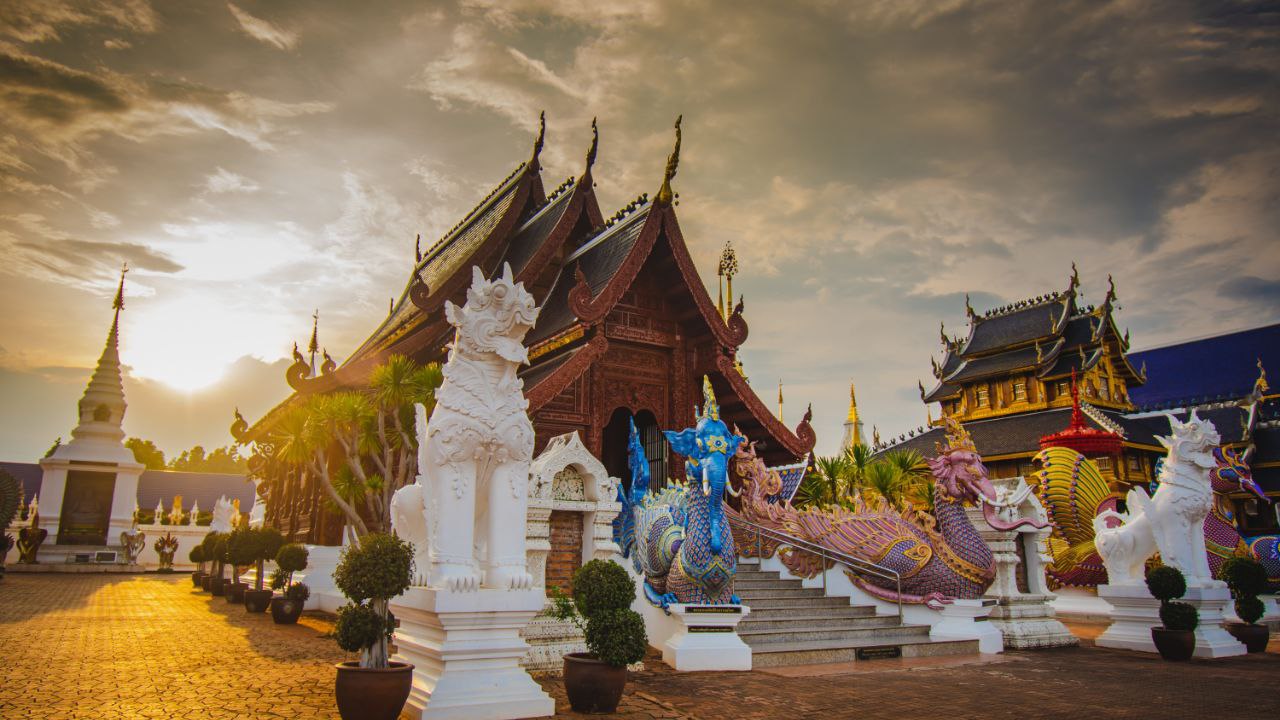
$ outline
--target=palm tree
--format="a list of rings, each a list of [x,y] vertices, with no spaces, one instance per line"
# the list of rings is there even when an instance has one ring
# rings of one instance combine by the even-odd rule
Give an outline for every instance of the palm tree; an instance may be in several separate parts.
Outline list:
[[[849,486],[849,463],[843,455],[817,457],[814,461],[814,471],[807,476],[801,486],[805,491],[805,495],[797,505],[811,504],[819,506],[842,505]]]
[[[876,461],[869,445],[861,443],[856,443],[844,449],[844,456],[849,467],[848,478],[851,492],[856,496],[860,494],[865,485],[868,468]]]
[[[884,452],[878,460],[893,466],[900,472],[903,484],[903,499],[911,504],[931,511],[933,507],[933,477],[924,457],[919,451],[912,449],[895,449]]]
[[[869,465],[866,472],[864,490],[869,494],[883,498],[889,505],[900,510],[904,505],[906,484],[902,471],[896,466],[886,461],[880,460]]]

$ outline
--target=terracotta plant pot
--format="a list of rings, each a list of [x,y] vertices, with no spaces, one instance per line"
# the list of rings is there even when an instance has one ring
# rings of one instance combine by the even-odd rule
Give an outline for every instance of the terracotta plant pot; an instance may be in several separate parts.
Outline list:
[[[627,678],[627,671],[625,667],[613,667],[585,653],[571,653],[564,656],[564,681],[566,692],[573,710],[582,713],[611,713],[615,711],[623,693]]]
[[[209,589],[213,596],[223,596],[225,593],[225,587],[227,583],[226,578],[217,577],[211,578]]]
[[[192,583],[194,588],[201,589],[201,581],[205,574],[199,571],[193,571],[191,574]]]
[[[235,583],[227,582],[224,586],[225,597],[228,603],[241,604],[244,602],[245,592],[248,588],[247,583]]]
[[[271,612],[273,620],[276,624],[296,624],[302,613],[304,604],[281,596],[271,598]]]
[[[246,590],[243,596],[243,600],[247,611],[255,613],[265,612],[271,601],[273,592],[267,588],[263,590]]]
[[[335,687],[335,695],[340,716],[345,720],[397,720],[410,692],[414,668],[412,664],[391,661],[388,668],[382,669],[361,668],[357,660],[336,664],[337,676]]]
[[[201,575],[200,586],[203,591],[210,591],[212,579],[214,578],[209,574],[206,573]]]
[[[1192,657],[1195,647],[1195,636],[1193,631],[1184,631],[1170,630],[1159,627],[1152,627],[1151,631],[1153,642],[1162,658],[1168,661],[1187,661]]]
[[[1266,625],[1242,623],[1226,623],[1225,627],[1229,633],[1246,646],[1248,653],[1258,653],[1265,652],[1269,639],[1269,629]]]

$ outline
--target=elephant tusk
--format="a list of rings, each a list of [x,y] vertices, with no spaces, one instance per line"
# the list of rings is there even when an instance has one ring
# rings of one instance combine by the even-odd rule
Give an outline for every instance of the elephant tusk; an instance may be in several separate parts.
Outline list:
[[[709,495],[709,487],[708,470],[706,465],[704,463],[703,467],[702,478],[702,488],[704,495]]]
[[[740,491],[735,490],[731,482],[726,482],[726,491],[733,497],[740,497],[741,493]]]

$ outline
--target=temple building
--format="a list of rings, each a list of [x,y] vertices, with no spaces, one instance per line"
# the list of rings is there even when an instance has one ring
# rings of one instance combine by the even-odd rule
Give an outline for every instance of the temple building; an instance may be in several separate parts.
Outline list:
[[[1264,363],[1280,363],[1280,325],[1130,353],[1128,332],[1120,332],[1114,316],[1117,294],[1111,278],[1101,306],[1081,305],[1079,277],[1074,268],[1065,289],[978,314],[966,301],[969,329],[964,338],[941,336],[943,359],[933,361],[933,387],[919,386],[922,402],[940,405],[939,421],[876,445],[874,449],[913,448],[931,457],[942,438],[941,415],[956,416],[969,430],[993,477],[1032,476],[1032,458],[1043,446],[1066,445],[1093,456],[1119,498],[1133,485],[1150,483],[1165,450],[1155,438],[1168,433],[1167,411],[1184,419],[1191,409],[1214,423],[1228,447],[1256,446],[1253,462],[1255,477],[1269,493],[1280,497],[1280,407],[1266,386]]]
[[[680,125],[677,121],[675,146],[655,197],[644,193],[606,218],[594,192],[593,167],[600,137],[595,130],[582,173],[545,192],[539,159],[546,125],[538,134],[531,157],[505,178],[467,215],[408,268],[408,282],[387,316],[340,366],[327,358],[321,369],[298,352],[286,378],[295,393],[252,425],[239,424],[232,430],[237,439],[271,453],[270,430],[289,406],[307,396],[365,385],[372,368],[397,353],[421,362],[444,362],[453,332],[442,311],[447,300],[462,305],[476,265],[489,277],[509,263],[517,279],[531,291],[541,308],[535,327],[526,335],[530,363],[520,372],[536,434],[535,455],[556,435],[577,431],[588,450],[602,460],[609,474],[629,483],[626,456],[629,421],[633,416],[642,436],[655,482],[682,475],[681,463],[671,461],[660,430],[691,426],[703,376],[710,377],[724,420],[757,443],[757,450],[772,466],[793,463],[806,456],[816,443],[808,413],[794,430],[784,426],[754,392],[741,371],[736,354],[748,335],[741,299],[729,310],[736,259],[722,260],[718,274],[729,281],[729,299],[713,299],[696,271],[676,216],[677,196],[671,185],[679,163]],[[279,462],[263,483],[268,494],[267,520],[296,538],[335,545],[341,531],[341,517],[326,510],[319,483]]]

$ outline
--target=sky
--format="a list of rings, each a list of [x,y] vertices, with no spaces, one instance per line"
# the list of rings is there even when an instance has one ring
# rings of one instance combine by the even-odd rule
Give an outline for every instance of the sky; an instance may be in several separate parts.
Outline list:
[[[340,361],[375,328],[412,267],[415,234],[434,242],[530,153],[539,111],[547,112],[546,186],[580,172],[594,116],[601,132],[596,189],[606,216],[641,193],[657,191],[677,114],[684,116],[677,210],[689,247],[714,297],[717,255],[729,240],[737,250],[750,337],[740,353],[752,384],[772,406],[784,382],[784,419],[793,426],[812,402],[820,454],[837,449],[853,381],[865,427],[893,436],[925,422],[916,381],[931,381],[929,357],[940,357],[939,326],[965,334],[964,294],[979,311],[1066,287],[1072,261],[1079,266],[1086,302],[1101,302],[1112,272],[1134,349],[1274,322],[1280,317],[1280,2],[1105,2],[865,1],[464,0],[460,3],[311,1],[150,3],[146,0],[7,0],[0,12],[0,308],[0,459],[32,462],[75,425],[76,404],[105,340],[120,263],[130,264],[121,336],[130,435],[150,438],[171,455],[196,444],[227,445],[233,407],[253,420],[289,394],[283,374],[293,342],[305,345],[318,308],[320,342]]]

